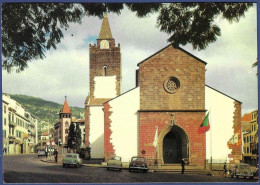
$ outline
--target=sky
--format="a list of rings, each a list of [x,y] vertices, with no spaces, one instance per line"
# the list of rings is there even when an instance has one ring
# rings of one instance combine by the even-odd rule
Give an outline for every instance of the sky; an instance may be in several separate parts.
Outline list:
[[[18,94],[28,95],[63,104],[65,95],[70,106],[84,107],[84,103],[89,91],[89,44],[95,44],[100,31],[102,20],[97,17],[85,17],[80,24],[72,23],[67,31],[64,30],[64,37],[56,50],[53,49],[46,52],[46,58],[43,60],[35,60],[30,62],[29,67],[19,74],[14,72],[10,74],[3,70],[2,73],[2,89],[3,93]],[[190,45],[180,46],[197,57],[207,62],[206,69],[206,84],[241,102],[242,102],[242,114],[257,109],[257,68],[252,68],[252,64],[257,60],[257,23],[256,6],[250,8],[240,20],[239,22],[231,23],[220,18],[216,19],[216,23],[220,26],[222,34],[215,43],[209,45],[207,49],[201,51],[193,50]],[[169,44],[166,40],[171,36],[161,31],[156,26],[157,14],[151,14],[145,18],[137,18],[134,13],[125,8],[120,15],[108,13],[108,17],[113,38],[115,39],[116,43],[120,43],[122,62],[122,93],[127,91],[135,87],[135,72],[138,68],[136,64],[153,54]]]

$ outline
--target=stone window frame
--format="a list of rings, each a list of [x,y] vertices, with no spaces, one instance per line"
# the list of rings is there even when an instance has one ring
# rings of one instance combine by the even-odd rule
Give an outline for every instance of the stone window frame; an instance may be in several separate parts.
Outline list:
[[[107,65],[104,65],[103,68],[103,76],[108,76],[108,69]]]
[[[171,77],[168,77],[164,80],[163,85],[164,89],[167,93],[172,94],[176,93],[180,88],[181,84],[178,78],[173,76],[169,76]]]

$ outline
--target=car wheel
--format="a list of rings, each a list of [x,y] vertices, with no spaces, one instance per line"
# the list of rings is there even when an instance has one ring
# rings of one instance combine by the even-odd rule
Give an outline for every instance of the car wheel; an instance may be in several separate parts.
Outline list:
[[[80,166],[79,162],[78,164],[77,162],[76,167],[79,168]]]
[[[63,165],[64,169],[66,166],[64,163]]]
[[[111,169],[107,168],[108,171]]]
[[[253,179],[254,177],[255,176],[250,176],[250,179]]]
[[[237,174],[236,176],[237,180],[239,177]]]
[[[121,168],[119,168],[119,171],[121,171]]]
[[[231,174],[231,178],[233,178],[233,174]]]
[[[132,171],[129,167],[129,172],[131,172]]]
[[[246,176],[244,176],[244,179],[246,179]]]

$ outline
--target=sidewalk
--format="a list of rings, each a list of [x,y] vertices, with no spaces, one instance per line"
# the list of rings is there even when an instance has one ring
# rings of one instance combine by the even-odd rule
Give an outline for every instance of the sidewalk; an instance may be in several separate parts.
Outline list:
[[[46,160],[46,157],[43,157],[41,160],[41,161],[49,163],[55,163],[54,157],[52,156],[53,157],[48,157]]]

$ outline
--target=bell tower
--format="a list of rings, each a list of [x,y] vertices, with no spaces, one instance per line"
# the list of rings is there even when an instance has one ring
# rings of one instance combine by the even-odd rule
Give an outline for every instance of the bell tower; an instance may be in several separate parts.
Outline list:
[[[89,44],[89,95],[86,99],[85,104],[85,146],[91,148],[91,158],[104,158],[104,118],[103,103],[121,94],[121,61],[120,44],[116,45],[115,40],[112,35],[107,15],[105,14],[103,19],[99,36],[97,39],[97,43],[93,45]]]
[[[121,62],[120,43],[116,47],[115,40],[112,35],[107,15],[105,13],[104,17],[98,39],[97,40],[97,45],[89,45],[89,52],[90,68],[89,72],[90,78],[89,85],[90,89],[89,100],[89,105],[103,105],[103,103],[119,95],[121,90],[120,86],[121,84]]]
[[[70,126],[72,119],[72,114],[67,101],[67,97],[65,95],[65,99],[64,104],[62,110],[61,109],[59,114],[60,122],[60,128],[59,133],[60,135],[58,139],[61,138],[61,141],[62,145],[67,145],[68,135],[69,126]]]

